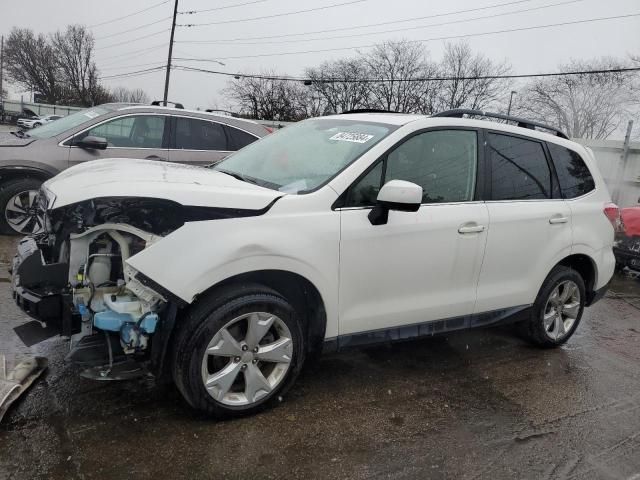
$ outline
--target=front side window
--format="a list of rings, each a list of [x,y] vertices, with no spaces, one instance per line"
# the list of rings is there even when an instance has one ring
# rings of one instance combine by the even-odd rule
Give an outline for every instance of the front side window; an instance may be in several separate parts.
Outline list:
[[[489,133],[488,137],[491,168],[491,191],[493,200],[526,200],[551,198],[551,175],[542,144],[536,141],[505,135]]]
[[[595,184],[590,172],[580,155],[576,152],[556,144],[548,142],[548,146],[558,177],[561,190],[564,198],[575,198],[585,194],[591,191],[595,188]]]
[[[420,185],[423,189],[422,203],[447,203],[471,201],[474,197],[477,163],[477,135],[476,131],[458,130],[434,130],[415,135],[390,152],[384,161],[381,161],[350,189],[346,201],[346,206],[371,206],[375,204],[377,195],[381,186],[388,181],[396,179],[409,181]],[[383,164],[385,173],[382,179]]]
[[[267,136],[249,145],[212,167],[241,179],[284,192],[297,194],[311,191],[324,184],[357,159],[398,127],[392,125],[337,118],[305,120],[289,126]]]
[[[196,150],[205,150],[228,151],[227,138],[223,126],[219,123],[191,118],[177,117],[175,125],[175,144],[173,148],[177,149]]]
[[[142,115],[131,116],[115,118],[90,129],[82,133],[75,137],[75,142],[87,136],[92,136],[101,137],[106,139],[109,147],[134,148],[162,148],[166,116]]]

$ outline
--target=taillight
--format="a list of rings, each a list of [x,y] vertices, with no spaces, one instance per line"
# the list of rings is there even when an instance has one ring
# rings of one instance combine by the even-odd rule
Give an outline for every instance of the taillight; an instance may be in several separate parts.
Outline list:
[[[271,133],[273,133],[274,129],[270,127],[264,126],[264,128],[268,131],[269,135]]]
[[[616,233],[624,233],[624,223],[623,223],[619,207],[614,203],[611,202],[604,205],[604,213],[611,223]]]

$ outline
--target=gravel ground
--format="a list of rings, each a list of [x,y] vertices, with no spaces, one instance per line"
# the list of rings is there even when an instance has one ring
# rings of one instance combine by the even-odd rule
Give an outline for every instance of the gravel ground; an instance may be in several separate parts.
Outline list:
[[[24,354],[35,353],[49,357],[50,369],[13,408],[0,426],[0,479],[188,478],[272,478],[509,479],[513,478],[640,479],[640,301],[640,282],[630,278],[617,278],[613,288],[618,298],[606,298],[586,311],[577,333],[565,347],[542,351],[523,342],[509,328],[489,329],[323,356],[315,366],[308,368],[280,407],[253,417],[221,423],[191,413],[172,387],[158,387],[149,379],[118,383],[98,383],[78,378],[76,369],[62,362],[68,345],[60,339],[52,339],[32,348],[23,347],[10,329],[27,320],[12,302],[6,276],[0,283],[0,350],[14,362]],[[0,261],[8,259],[13,242],[0,238]]]

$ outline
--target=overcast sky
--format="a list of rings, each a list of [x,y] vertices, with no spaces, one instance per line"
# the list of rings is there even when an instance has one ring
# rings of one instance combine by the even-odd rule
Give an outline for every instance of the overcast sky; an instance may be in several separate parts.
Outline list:
[[[327,60],[350,56],[358,51],[368,51],[366,45],[393,39],[421,40],[472,34],[636,13],[640,13],[640,0],[451,0],[447,1],[403,0],[319,0],[315,1],[271,0],[180,0],[179,12],[235,6],[214,11],[178,15],[178,23],[217,23],[209,26],[176,27],[174,57],[220,59],[224,66],[215,63],[175,60],[175,64],[232,72],[254,73],[270,70],[299,76],[305,68]],[[91,26],[96,39],[96,61],[103,77],[154,67],[166,61],[174,1],[155,0],[134,1],[128,0],[31,0],[27,3],[0,0],[0,33],[7,35],[12,27],[28,27],[37,32],[52,32],[74,22]],[[473,48],[496,60],[507,60],[512,65],[514,73],[535,73],[554,70],[557,65],[572,58],[589,58],[603,56],[623,56],[640,53],[640,16],[540,29],[468,37],[467,41]],[[194,72],[172,71],[169,98],[192,108],[224,107],[229,104],[219,93],[229,78]],[[162,98],[165,72],[158,71],[143,76],[103,79],[108,88],[121,85],[131,88],[142,87],[153,98]],[[438,39],[423,42],[433,59],[440,59],[445,40]],[[254,20],[246,19],[348,3],[347,5],[299,14]],[[410,21],[363,28],[351,28],[397,20]],[[250,38],[298,34],[302,35],[257,40]],[[496,5],[502,6],[463,13],[450,13]],[[322,52],[283,54],[310,50],[326,50]],[[331,29],[343,29],[330,33],[309,33]],[[148,7],[154,7],[143,13],[129,15]],[[221,41],[218,43],[183,43],[183,42]],[[325,38],[346,35],[350,38]],[[276,56],[251,56],[281,54]]]

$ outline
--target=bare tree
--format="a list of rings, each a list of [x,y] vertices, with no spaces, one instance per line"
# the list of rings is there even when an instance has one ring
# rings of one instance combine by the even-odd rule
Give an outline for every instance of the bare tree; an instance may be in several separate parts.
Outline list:
[[[567,75],[534,79],[529,83],[521,94],[518,110],[521,114],[558,127],[564,131],[571,137],[601,139],[606,138],[620,127],[623,121],[633,116],[632,106],[634,78],[638,78],[633,73],[615,72],[610,73]],[[576,61],[560,66],[560,71],[578,71],[616,69],[624,66],[618,59],[604,58],[596,61]]]
[[[37,36],[30,30],[14,28],[9,35],[5,43],[5,58],[7,74],[14,83],[26,90],[34,90],[38,92],[50,103],[56,103],[61,97],[63,89],[62,83],[59,79],[59,68],[53,48],[45,36],[41,34]]]
[[[146,104],[150,103],[150,98],[144,90],[140,88],[133,89],[129,89],[125,87],[120,86],[113,89],[109,92],[112,102],[131,103],[139,103]]]
[[[364,81],[367,76],[367,66],[361,58],[351,58],[330,62],[326,62],[315,68],[308,68],[305,72],[311,82],[310,89],[318,99],[323,99],[326,104],[327,113],[339,113],[353,109],[366,107],[369,103],[368,97],[369,91],[368,85]]]
[[[298,94],[293,82],[280,79],[272,72],[267,72],[256,78],[244,77],[231,81],[223,91],[227,95],[240,107],[240,113],[251,118],[286,121],[295,121],[303,117],[297,104]]]
[[[52,37],[52,45],[61,74],[66,86],[76,101],[90,107],[94,102],[98,81],[97,68],[92,58],[94,45],[93,35],[80,25],[69,25],[64,33],[56,32]]]
[[[424,48],[419,44],[403,41],[395,41],[381,44],[374,47],[373,51],[364,57],[364,61],[367,67],[367,76],[377,81],[368,83],[369,97],[369,107],[409,113],[423,112],[426,107],[430,109],[431,99],[438,86],[432,82],[424,80],[432,77],[437,73],[437,67],[428,60]]]
[[[445,48],[444,56],[440,64],[441,76],[452,79],[441,82],[438,98],[438,109],[444,110],[459,108],[466,108],[483,110],[505,97],[511,89],[511,83],[510,79],[492,78],[485,78],[489,76],[500,76],[510,73],[510,66],[506,63],[496,63],[479,53],[474,54],[470,46],[464,42],[458,43],[448,43]]]

